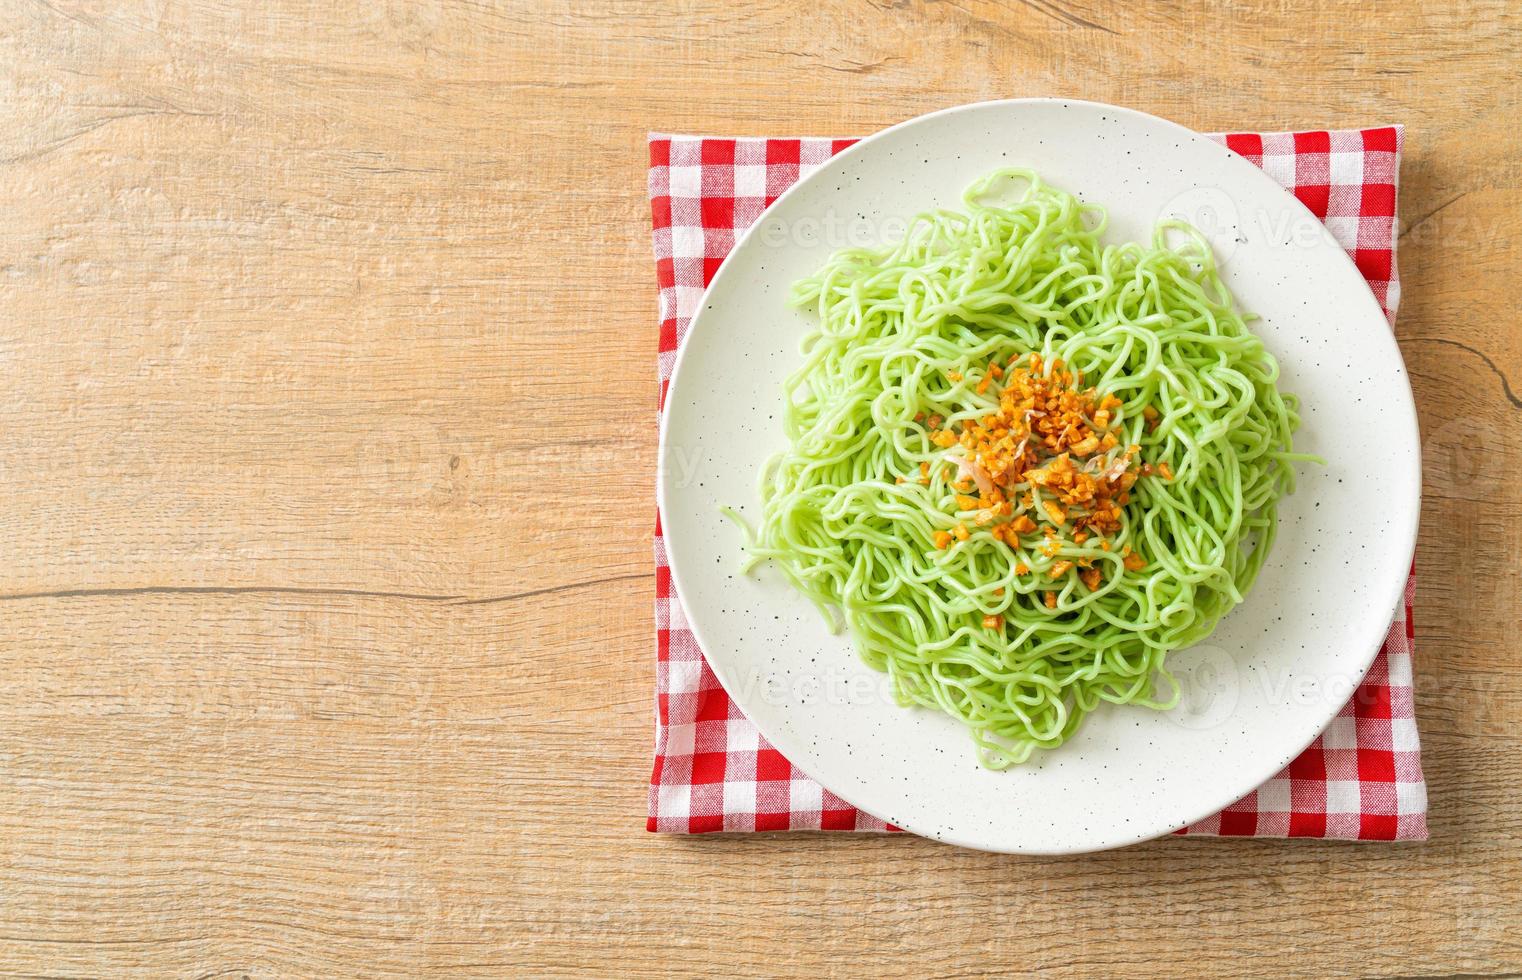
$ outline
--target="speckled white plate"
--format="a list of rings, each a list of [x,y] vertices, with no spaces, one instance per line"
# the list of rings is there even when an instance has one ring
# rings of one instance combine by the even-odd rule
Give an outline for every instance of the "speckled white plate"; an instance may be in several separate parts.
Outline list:
[[[977,104],[935,113],[892,127],[849,148],[784,194],[739,243],[713,280],[679,358],[667,402],[658,494],[673,575],[692,628],[720,680],[749,718],[797,766],[857,807],[926,837],[993,851],[1052,853],[1102,849],[1159,836],[1215,812],[1254,789],[1292,759],[1324,728],[1363,677],[1387,631],[1412,558],[1419,506],[1419,437],[1408,380],[1388,325],[1361,275],[1320,223],[1289,194],[1247,161],[1177,124],[1127,109],[1077,101],[1019,100]],[[799,363],[798,344],[809,320],[784,304],[790,283],[814,270],[837,247],[900,233],[905,219],[929,207],[958,205],[963,187],[992,168],[1030,166],[1049,182],[1109,207],[1113,240],[1146,238],[1159,217],[1184,216],[1211,234],[1241,307],[1263,317],[1254,327],[1283,365],[1283,388],[1301,396],[1304,425],[1296,446],[1327,457],[1329,466],[1304,466],[1298,490],[1281,508],[1280,537],[1253,592],[1204,645],[1173,655],[1185,681],[1185,701],[1170,714],[1123,706],[1098,711],[1070,743],[1010,772],[981,769],[963,728],[935,712],[894,705],[881,676],[857,660],[848,635],[834,635],[775,569],[741,577],[741,538],[717,511],[723,503],[757,514],[756,477],[765,460],[785,445],[778,420],[780,380]]]

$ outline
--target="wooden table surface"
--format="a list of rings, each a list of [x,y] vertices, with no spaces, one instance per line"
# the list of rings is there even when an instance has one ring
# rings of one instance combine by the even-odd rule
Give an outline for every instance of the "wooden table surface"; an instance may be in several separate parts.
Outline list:
[[[1522,971],[1522,600],[1522,275],[1522,7],[1515,2],[1348,5],[1289,0],[1202,9],[1091,1],[610,4],[376,0],[339,8],[262,0],[0,1],[0,487],[0,972],[54,976],[731,975],[952,977],[1039,967],[1074,973],[1450,975]],[[994,96],[1059,94],[1124,103],[1204,130],[1404,123],[1400,336],[1427,436],[1418,602],[1418,709],[1430,786],[1432,841],[1416,845],[1170,839],[1096,856],[1032,860],[968,852],[905,836],[797,835],[677,839],[643,831],[651,740],[655,293],[645,195],[645,131],[859,135],[925,111]]]

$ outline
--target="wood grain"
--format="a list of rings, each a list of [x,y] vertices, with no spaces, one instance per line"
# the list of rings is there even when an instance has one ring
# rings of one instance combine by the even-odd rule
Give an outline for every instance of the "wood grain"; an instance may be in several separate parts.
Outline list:
[[[957,977],[1044,967],[1068,974],[1395,976],[1514,973],[1522,969],[1522,640],[1522,397],[1522,7],[1504,0],[1369,6],[1296,0],[1191,7],[1070,0],[683,4],[386,0],[343,6],[282,2],[0,0],[0,408],[0,676],[0,972],[49,976],[742,975]],[[642,830],[650,747],[654,294],[644,194],[645,131],[858,135],[939,106],[1025,93],[1122,101],[1202,130],[1405,123],[1401,338],[1426,430],[1427,470],[1418,600],[1418,701],[1432,801],[1432,842],[1415,846],[1168,840],[1086,858],[1020,859],[961,851],[916,839],[810,835],[675,840]]]

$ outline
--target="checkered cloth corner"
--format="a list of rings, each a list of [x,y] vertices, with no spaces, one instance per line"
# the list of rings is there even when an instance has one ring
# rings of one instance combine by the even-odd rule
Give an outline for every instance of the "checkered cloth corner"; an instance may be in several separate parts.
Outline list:
[[[673,585],[658,517],[655,535],[657,656],[655,757],[649,795],[648,830],[677,833],[801,830],[885,831],[897,829],[849,805],[790,764],[756,729],[723,690],[696,643]],[[1404,600],[1369,675],[1324,733],[1282,772],[1223,812],[1178,831],[1184,835],[1333,838],[1355,840],[1418,840],[1427,838],[1425,788],[1413,707],[1411,606],[1415,579],[1408,579]],[[660,309],[658,370],[662,411],[675,356],[707,285],[736,240],[785,189],[855,141],[847,139],[716,138],[651,135],[649,180]],[[1365,277],[1393,326],[1400,289],[1395,257],[1400,126],[1368,129],[1214,136],[1295,194],[1325,224]]]

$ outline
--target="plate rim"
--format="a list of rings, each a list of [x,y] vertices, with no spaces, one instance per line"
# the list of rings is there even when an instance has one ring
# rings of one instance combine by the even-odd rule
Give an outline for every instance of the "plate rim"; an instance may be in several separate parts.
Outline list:
[[[1136,118],[1170,129],[1193,140],[1209,140],[1205,135],[1168,119],[1139,110],[1097,101],[1052,96],[986,100],[953,106],[915,116],[861,138],[785,189],[737,238],[707,286],[676,355],[662,405],[658,413],[657,502],[663,537],[670,537],[675,525],[666,519],[673,467],[667,429],[693,338],[709,317],[708,295],[735,265],[731,261],[765,225],[766,218],[796,193],[818,181],[828,179],[831,167],[865,153],[867,148],[902,129],[934,119],[995,107],[1027,105],[1081,106]],[[1287,206],[1312,219],[1322,241],[1333,246],[1345,274],[1353,275],[1364,287],[1360,302],[1385,325],[1378,341],[1392,348],[1402,382],[1398,418],[1390,418],[1390,427],[1402,429],[1404,441],[1415,450],[1410,455],[1411,477],[1406,526],[1399,529],[1405,542],[1398,550],[1405,573],[1393,579],[1394,588],[1383,606],[1391,616],[1403,603],[1406,585],[1411,576],[1420,521],[1423,484],[1420,426],[1409,374],[1393,328],[1363,274],[1323,222],[1300,199],[1258,167],[1244,160],[1253,171],[1250,177],[1277,194]],[[1241,795],[1236,794],[1159,831],[1151,830],[1099,844],[995,846],[954,833],[943,833],[896,824],[902,830],[931,841],[993,853],[1052,856],[1101,852],[1166,837],[1233,804]],[[799,765],[781,743],[794,741],[787,737],[779,739],[746,714],[749,722],[799,770],[861,812],[876,816],[873,810],[857,802],[854,790],[844,794]],[[685,618],[704,659],[731,700],[744,711],[727,670],[703,652],[711,648],[698,621],[690,615]],[[1354,691],[1362,684],[1383,646],[1387,633],[1376,633],[1355,672]],[[1311,736],[1296,748],[1290,758],[1298,758],[1339,715],[1344,705],[1336,704]],[[685,578],[673,547],[664,548],[676,595],[683,595]],[[1265,752],[1266,770],[1254,776],[1246,793],[1253,792],[1284,768]],[[1210,142],[1228,153],[1230,148]]]

